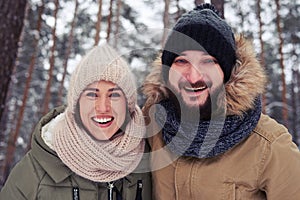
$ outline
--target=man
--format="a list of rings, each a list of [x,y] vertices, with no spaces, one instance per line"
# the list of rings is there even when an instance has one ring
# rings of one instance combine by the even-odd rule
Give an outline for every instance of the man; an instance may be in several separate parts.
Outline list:
[[[300,199],[300,154],[290,135],[285,127],[261,112],[261,98],[266,82],[264,71],[258,60],[251,44],[241,36],[234,36],[231,27],[219,17],[217,12],[211,4],[203,4],[184,15],[178,20],[168,38],[161,56],[161,62],[157,61],[153,70],[146,79],[143,90],[147,98],[144,108],[144,112],[148,117],[148,131],[152,148],[152,163],[154,194],[157,199],[169,200],[178,199],[203,199],[207,200],[222,199],[264,199],[281,200],[286,199],[293,200]]]

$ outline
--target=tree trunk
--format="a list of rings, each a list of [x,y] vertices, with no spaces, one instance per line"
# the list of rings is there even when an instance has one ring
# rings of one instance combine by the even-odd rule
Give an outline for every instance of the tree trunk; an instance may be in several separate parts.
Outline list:
[[[263,68],[266,68],[265,64],[265,60],[264,43],[262,37],[263,31],[262,26],[263,28],[263,23],[261,17],[261,0],[257,0],[257,16],[259,24],[259,33],[260,49],[260,61]],[[266,104],[266,97],[264,93],[262,96],[262,112],[265,113],[266,113],[266,108],[265,110]]]
[[[97,15],[96,30],[95,41],[94,46],[97,46],[99,44],[100,38],[101,25],[102,17],[102,0],[99,0],[98,14]]]
[[[195,6],[197,6],[204,3],[204,0],[195,0],[194,2]]]
[[[0,22],[1,26],[0,37],[0,52],[2,52],[0,55],[1,66],[0,71],[0,79],[1,77],[0,86],[0,122],[5,109],[6,97],[7,97],[9,85],[11,78],[12,73],[13,73],[18,52],[18,43],[22,35],[22,30],[26,13],[26,9],[27,1],[4,1],[0,0]],[[14,156],[9,153],[8,148],[11,140],[9,140],[6,149],[6,156],[2,166],[1,167],[1,176],[0,185],[5,182],[8,172],[6,172],[6,163],[7,155]],[[1,135],[1,139],[6,137]]]
[[[296,91],[297,83],[297,72],[293,67],[292,72],[291,90],[292,106],[294,109],[292,111],[292,123],[291,127],[292,132],[293,140],[297,145],[298,147],[299,143],[298,145],[297,122],[298,117],[297,108],[298,108],[297,101],[297,96],[295,92]]]
[[[279,44],[278,50],[280,58],[281,75],[282,87],[282,108],[283,122],[285,126],[288,126],[288,114],[286,92],[286,85],[284,68],[284,58],[282,49],[283,47],[282,29],[280,23],[281,20],[279,12],[280,10],[280,5],[279,0],[276,0],[276,23],[278,32]]]
[[[224,0],[211,0],[211,2],[220,13],[221,16],[224,20]]]
[[[65,53],[65,59],[64,57],[63,67],[64,69],[62,78],[59,91],[58,98],[58,105],[61,105],[63,101],[62,99],[63,97],[64,83],[67,72],[68,60],[70,56],[72,47],[73,47],[74,33],[75,24],[77,17],[77,15],[79,4],[78,0],[76,0],[75,5],[74,13],[73,18],[71,24],[71,28]]]
[[[165,4],[164,11],[163,19],[164,29],[162,39],[162,46],[163,46],[165,41],[168,34],[169,22],[170,21],[169,18],[169,14],[170,0],[164,0]]]
[[[27,1],[25,0],[0,0],[0,44],[0,63],[1,61],[0,75],[0,122],[2,118],[3,112],[5,107],[7,94],[15,62],[17,55],[19,38],[20,38],[23,26],[23,20],[24,20]]]
[[[120,12],[122,4],[122,1],[121,0],[117,0],[117,4],[116,17],[115,27],[116,27],[114,35],[114,47],[117,48],[118,42],[118,37],[120,25]]]
[[[56,40],[57,40],[56,35],[57,16],[57,15],[59,7],[59,0],[55,0],[54,21],[55,19],[54,26],[52,29],[52,34],[53,44],[50,51],[51,54],[49,60],[50,67],[48,73],[48,79],[45,94],[44,105],[43,112],[44,116],[49,110],[49,107],[51,95],[51,87],[53,76],[54,64],[55,58]]]
[[[179,0],[176,0],[176,5],[177,11],[175,20],[177,21],[179,19],[181,15],[181,10],[179,4]]]
[[[107,36],[106,38],[107,40],[108,43],[110,39],[111,28],[112,24],[113,8],[113,0],[110,0],[109,14],[108,18],[107,27]]]

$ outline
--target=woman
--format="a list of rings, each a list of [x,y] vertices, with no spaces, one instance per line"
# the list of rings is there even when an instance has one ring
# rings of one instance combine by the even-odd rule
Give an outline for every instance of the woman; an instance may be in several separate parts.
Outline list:
[[[110,46],[106,44],[94,48],[83,58],[71,76],[67,100],[67,105],[55,109],[40,120],[34,132],[32,140],[32,148],[20,162],[15,166],[10,175],[0,194],[0,199],[19,200],[23,199],[60,200],[69,200],[128,199],[151,199],[151,180],[150,173],[146,172],[148,163],[143,157],[145,149],[145,142],[143,138],[145,130],[143,118],[137,103],[137,95],[134,80],[127,65]]]

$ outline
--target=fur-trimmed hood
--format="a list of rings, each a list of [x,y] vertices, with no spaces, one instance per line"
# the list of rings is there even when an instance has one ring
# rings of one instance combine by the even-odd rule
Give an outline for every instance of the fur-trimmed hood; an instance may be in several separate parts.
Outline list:
[[[265,88],[266,82],[266,77],[265,72],[258,60],[252,44],[248,41],[241,35],[236,35],[235,38],[237,49],[236,53],[237,57],[237,61],[235,66],[231,74],[229,81],[225,83],[226,99],[227,111],[227,115],[238,115],[240,116],[246,111],[253,108],[255,99],[263,93]],[[155,60],[153,64],[153,68],[149,75],[146,77],[143,88],[143,92],[147,99],[144,106],[144,110],[146,111],[153,105],[168,97],[168,93],[164,82],[162,78],[162,67],[160,57]]]

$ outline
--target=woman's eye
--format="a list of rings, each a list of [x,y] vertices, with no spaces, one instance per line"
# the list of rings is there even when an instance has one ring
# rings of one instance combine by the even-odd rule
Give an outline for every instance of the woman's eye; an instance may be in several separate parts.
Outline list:
[[[86,92],[86,96],[90,97],[94,97],[93,98],[98,96],[97,93],[92,92],[88,92],[87,94]]]
[[[108,96],[110,97],[117,98],[115,97],[120,97],[122,96],[118,93],[112,93]]]

